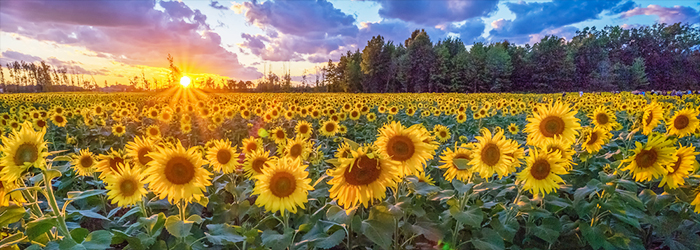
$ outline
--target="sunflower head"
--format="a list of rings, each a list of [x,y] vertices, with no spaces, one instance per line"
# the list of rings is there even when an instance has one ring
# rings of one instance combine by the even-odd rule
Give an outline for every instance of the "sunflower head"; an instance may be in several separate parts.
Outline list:
[[[250,178],[259,174],[263,174],[262,170],[276,164],[277,159],[278,158],[274,156],[270,156],[270,152],[263,149],[259,149],[248,154],[246,154],[245,162],[243,167],[246,177]]]
[[[469,164],[474,166],[474,171],[478,172],[482,178],[490,178],[495,172],[501,178],[509,173],[509,166],[513,163],[514,159],[512,156],[516,149],[512,143],[508,143],[504,136],[502,129],[493,134],[485,127],[481,132],[482,135],[475,138],[480,142],[475,144],[472,156],[473,157]]]
[[[622,161],[624,163],[628,163],[628,165],[621,170],[628,170],[633,172],[636,181],[648,181],[664,175],[668,173],[666,166],[670,163],[675,162],[678,158],[674,155],[673,140],[668,140],[665,135],[653,134],[648,137],[647,142],[643,144],[638,141],[634,143],[636,147],[633,151],[634,155]]]
[[[214,141],[214,146],[209,148],[206,153],[207,158],[214,171],[221,172],[225,174],[233,173],[240,165],[238,162],[238,157],[239,153],[237,152],[236,147],[232,147],[230,142],[226,139]]]
[[[666,168],[667,168],[668,174],[664,175],[659,185],[661,187],[668,183],[669,188],[673,189],[678,188],[679,185],[683,185],[686,179],[694,169],[697,164],[696,157],[699,153],[695,151],[695,147],[692,146],[688,147],[680,146],[675,152],[676,160],[668,164]]]
[[[517,180],[522,183],[524,189],[530,191],[533,195],[546,194],[558,189],[559,185],[565,181],[559,176],[567,173],[567,172],[563,165],[559,154],[550,152],[542,151],[538,149],[533,149],[526,161],[528,166],[517,175]]]
[[[445,180],[450,181],[454,180],[455,178],[463,182],[467,182],[470,178],[473,173],[471,167],[469,163],[472,159],[472,151],[474,147],[474,143],[470,144],[462,144],[459,146],[455,146],[454,151],[449,147],[444,150],[442,154],[440,162],[444,164],[439,167],[445,170],[444,176]]]
[[[302,120],[303,121],[299,121],[295,127],[295,131],[298,137],[299,136],[309,138],[312,134],[313,133],[313,129],[310,123],[307,122]]]
[[[291,159],[285,157],[276,162],[276,164],[262,170],[262,174],[255,176],[256,181],[255,186],[253,191],[253,195],[259,195],[256,201],[256,205],[260,207],[264,206],[267,211],[274,213],[278,211],[289,211],[296,214],[297,207],[305,208],[303,204],[307,202],[308,191],[313,190],[310,184],[311,180],[308,176],[306,169],[307,166],[302,164],[300,159]]]
[[[87,149],[81,149],[78,154],[71,155],[72,159],[71,163],[76,174],[80,176],[88,176],[92,175],[95,169],[96,161],[93,154]]]
[[[697,110],[690,108],[686,108],[676,112],[667,122],[667,130],[670,135],[675,135],[680,138],[687,136],[693,133],[700,126],[698,118],[697,118],[700,114]]]
[[[548,105],[540,105],[533,114],[533,116],[527,119],[528,123],[525,128],[524,132],[528,133],[528,144],[538,146],[556,140],[561,140],[568,143],[573,143],[575,140],[580,128],[579,119],[575,118],[576,110],[573,110],[562,102],[557,102],[550,106]]]
[[[116,204],[121,207],[126,207],[138,204],[147,193],[145,186],[144,176],[139,168],[140,167],[130,167],[119,162],[118,167],[119,171],[114,174],[110,175],[104,180],[106,189],[108,190],[107,195],[112,204],[118,203]]]
[[[432,159],[436,149],[438,147],[426,129],[419,124],[406,128],[399,122],[392,122],[380,128],[378,137],[375,143],[378,148],[378,152],[382,154],[385,159],[398,166],[400,176],[415,175],[423,171],[423,166],[428,160]]]
[[[332,120],[328,120],[323,123],[320,129],[321,134],[325,136],[329,137],[333,136],[339,132],[339,125],[336,121]]]
[[[43,138],[46,132],[45,128],[36,132],[30,123],[26,122],[20,126],[19,131],[14,130],[8,135],[2,137],[2,155],[0,158],[0,164],[5,167],[0,170],[0,176],[2,176],[2,180],[9,181],[15,181],[23,175],[30,167],[34,167],[43,169],[47,168],[45,159],[49,155],[47,145]]]
[[[194,200],[198,200],[202,197],[206,187],[211,185],[211,173],[203,167],[207,162],[202,157],[196,147],[185,149],[179,140],[171,147],[160,148],[158,151],[147,154],[154,160],[148,163],[148,167],[144,172],[149,188],[161,199],[168,198],[172,205],[181,200],[188,202]]]
[[[583,134],[584,139],[582,144],[582,148],[586,150],[589,153],[595,153],[599,151],[602,147],[604,145],[609,141],[612,136],[612,134],[606,130],[601,127],[596,127],[592,128],[588,128],[584,129]]]
[[[262,149],[262,141],[258,138],[257,138],[250,136],[249,138],[243,139],[241,148],[244,153],[247,154],[254,152],[258,150]]]

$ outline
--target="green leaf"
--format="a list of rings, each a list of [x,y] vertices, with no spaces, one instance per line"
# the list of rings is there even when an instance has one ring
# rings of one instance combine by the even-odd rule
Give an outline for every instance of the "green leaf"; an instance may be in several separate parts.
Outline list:
[[[196,214],[192,214],[194,215],[190,215],[187,219],[188,222],[193,222],[197,224],[199,224],[204,220],[201,218],[202,217]]]
[[[49,178],[48,179],[48,180],[52,180],[53,179],[61,176],[62,175],[61,172],[55,169],[47,169],[44,171],[44,175]]]
[[[78,243],[79,243],[83,242],[87,235],[90,233],[88,229],[82,228],[77,228],[70,231],[71,237]]]
[[[438,228],[436,224],[426,219],[418,218],[416,222],[411,226],[412,231],[417,235],[423,235],[427,239],[431,241],[437,242],[444,238],[444,235],[441,229]]]
[[[384,249],[388,249],[393,241],[392,236],[394,229],[394,223],[387,224],[376,220],[366,220],[362,222],[361,229],[362,233],[374,243]]]
[[[103,230],[99,230],[91,233],[85,238],[82,244],[86,249],[106,249],[110,248],[110,246],[112,239],[112,234],[108,231]]]
[[[184,221],[179,218],[179,216],[173,215],[167,218],[165,222],[165,227],[168,232],[172,235],[179,238],[183,238],[189,235],[193,224],[193,222],[189,221]]]
[[[472,243],[473,243],[476,249],[485,250],[500,250],[505,249],[505,244],[502,238],[493,230],[489,228],[484,228],[480,230],[482,237],[472,239]]]
[[[25,208],[20,206],[14,205],[10,206],[8,206],[0,207],[0,227],[5,227],[8,225],[16,222],[23,218],[26,213],[26,212]]]
[[[556,242],[560,234],[560,229],[561,227],[560,222],[557,218],[553,217],[548,217],[543,219],[541,225],[537,226],[532,223],[528,223],[528,227],[531,233],[536,236],[546,241],[551,244]]]
[[[54,162],[60,161],[64,161],[67,162],[72,161],[72,158],[69,156],[65,156],[65,155],[63,156],[57,156],[50,160]]]
[[[1,240],[0,241],[0,249],[10,249],[10,247],[17,244],[25,239],[26,239],[26,237],[23,232],[18,232],[14,234],[6,237]]]
[[[76,210],[70,211],[69,209],[69,215],[79,214],[85,217],[99,219],[105,220],[109,220],[108,218],[91,210]]]
[[[604,231],[599,225],[594,226],[596,227],[591,227],[588,223],[584,222],[579,222],[579,228],[589,245],[595,250],[602,248],[606,242],[605,238]]]
[[[409,176],[405,178],[410,181],[408,186],[412,192],[417,194],[420,195],[427,196],[433,193],[436,193],[440,191],[440,188],[438,187],[425,182],[421,182],[414,176]]]
[[[280,234],[276,231],[272,230],[266,230],[262,233],[261,237],[262,239],[263,245],[269,247],[273,250],[282,250],[286,248],[291,245],[294,232],[294,229],[290,228],[283,233],[285,234]]]
[[[460,158],[455,158],[457,159],[453,159],[453,163],[457,169],[461,170],[465,170],[469,169],[469,164],[468,166],[469,161],[468,159]]]
[[[33,239],[47,232],[51,229],[56,225],[56,219],[53,217],[44,217],[27,223],[26,228],[26,232],[27,236],[31,239]]]
[[[462,182],[456,179],[455,178],[452,182],[452,184],[456,191],[457,191],[462,194],[467,193],[474,185],[474,183],[471,183],[465,184]]]
[[[354,141],[347,138],[345,138],[343,137],[344,142],[348,144],[352,150],[358,150],[356,149],[360,147],[360,145]]]
[[[236,232],[234,227],[226,224],[211,224],[207,225],[208,233],[205,232],[207,239],[212,243],[216,245],[222,245],[231,244],[244,241],[246,238],[240,235]]]
[[[342,224],[346,224],[350,222],[350,220],[357,208],[351,208],[347,210],[344,209],[332,203],[326,212],[326,218],[331,221]]]
[[[130,216],[139,213],[141,213],[141,209],[137,206],[135,207],[134,207],[124,214],[120,216],[119,220],[117,222],[118,224],[125,220]],[[141,215],[144,216],[146,215]]]
[[[161,230],[165,224],[166,220],[166,216],[162,213],[158,213],[160,214],[152,215],[151,217],[147,218],[142,217],[138,218],[138,221],[142,223],[148,230],[152,236],[159,235]]]
[[[106,190],[100,189],[92,189],[94,190],[80,191],[72,191],[67,193],[67,198],[64,200],[78,200],[97,195],[100,195],[106,193]]]
[[[466,225],[468,225],[474,228],[480,228],[484,215],[482,210],[477,206],[470,206],[466,211],[461,211],[456,207],[451,207],[449,211],[452,216],[458,221]]]
[[[265,138],[269,136],[269,132],[266,130],[262,128],[260,128],[257,133],[259,137]]]
[[[341,229],[334,232],[334,233],[327,237],[322,238],[322,239],[315,244],[316,249],[317,248],[324,249],[328,249],[332,248],[336,246],[342,242],[346,235],[345,231]]]
[[[505,224],[497,217],[493,217],[492,221],[489,223],[494,230],[505,240],[509,242],[512,242],[515,235],[520,226],[520,225],[516,218],[512,218]]]

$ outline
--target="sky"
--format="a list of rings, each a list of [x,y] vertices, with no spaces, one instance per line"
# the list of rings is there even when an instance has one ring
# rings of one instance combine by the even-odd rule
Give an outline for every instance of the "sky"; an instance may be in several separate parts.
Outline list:
[[[311,80],[317,68],[327,64],[329,59],[336,61],[349,50],[362,49],[373,36],[380,35],[396,43],[402,43],[416,29],[425,29],[433,42],[450,37],[457,37],[466,43],[508,41],[518,44],[535,43],[546,35],[555,35],[569,39],[575,35],[576,30],[593,26],[619,25],[626,28],[657,23],[677,23],[700,24],[700,1],[591,0],[587,1],[563,0],[542,1],[456,0],[380,0],[350,1],[320,0],[230,1],[194,0],[171,1],[141,0],[1,0],[0,5],[0,63],[4,68],[7,62],[18,61],[35,62],[44,61],[55,67],[65,67],[71,72],[93,77],[98,84],[128,83],[128,77],[145,75],[149,79],[163,80],[168,72],[167,54],[172,55],[177,66],[196,79],[208,76],[255,81],[268,71],[278,74],[289,72],[297,82],[305,73]]]

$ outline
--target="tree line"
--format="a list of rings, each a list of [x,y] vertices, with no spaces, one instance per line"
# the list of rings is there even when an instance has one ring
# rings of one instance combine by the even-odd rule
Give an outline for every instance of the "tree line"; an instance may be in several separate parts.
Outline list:
[[[687,24],[676,23],[672,25],[660,24],[623,29],[619,26],[607,26],[603,29],[585,28],[576,32],[576,36],[569,40],[549,34],[533,45],[518,46],[507,41],[486,44],[478,41],[468,48],[460,39],[450,37],[433,44],[425,30],[415,30],[404,43],[398,44],[386,40],[380,35],[373,37],[362,50],[349,51],[336,62],[330,61],[322,68],[323,76],[320,89],[329,92],[470,92],[546,92],[579,91],[683,90],[690,89],[695,90],[700,87],[700,29]]]

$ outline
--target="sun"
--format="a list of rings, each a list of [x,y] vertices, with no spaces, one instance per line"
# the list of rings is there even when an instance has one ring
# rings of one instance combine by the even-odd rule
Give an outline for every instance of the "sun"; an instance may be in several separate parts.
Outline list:
[[[184,87],[188,87],[190,85],[191,81],[191,79],[187,76],[183,76],[180,80],[180,84]]]

